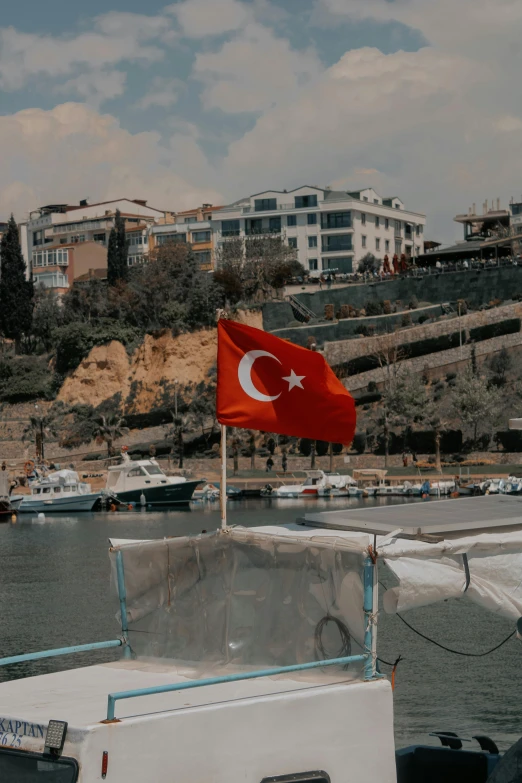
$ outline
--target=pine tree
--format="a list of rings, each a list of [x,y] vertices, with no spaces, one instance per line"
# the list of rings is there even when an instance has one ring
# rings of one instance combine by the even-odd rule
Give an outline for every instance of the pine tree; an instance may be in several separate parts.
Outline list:
[[[117,282],[128,278],[128,241],[126,237],[125,227],[125,223],[118,209],[115,214],[115,223],[110,233],[108,247],[108,256],[107,260],[108,268],[108,272],[107,277],[109,285],[114,286]]]
[[[34,302],[34,292],[32,279],[28,281],[26,277],[26,266],[20,246],[18,229],[12,214],[7,229],[4,234],[0,246],[0,329],[4,337],[14,340],[18,352],[23,335],[31,331]]]

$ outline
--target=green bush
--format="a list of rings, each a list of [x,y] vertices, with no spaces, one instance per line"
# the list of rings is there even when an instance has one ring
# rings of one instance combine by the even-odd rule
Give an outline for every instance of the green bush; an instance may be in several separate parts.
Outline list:
[[[127,326],[116,321],[107,321],[95,327],[88,323],[83,322],[66,324],[53,331],[53,340],[56,346],[56,369],[58,373],[64,374],[77,368],[82,360],[94,346],[107,344],[112,341],[118,341],[125,345],[135,344],[139,337],[139,332],[136,328]]]
[[[22,356],[18,357],[6,357],[0,363],[0,401],[14,404],[39,399],[51,400],[55,398],[61,379],[50,369],[48,359],[37,357]]]
[[[500,336],[519,332],[521,328],[521,320],[517,318],[511,318],[495,323],[473,328],[470,331],[471,340],[476,342],[494,338]]]
[[[364,308],[367,316],[377,316],[382,314],[384,309],[384,304],[381,300],[380,302],[370,300],[365,304]]]
[[[362,454],[365,452],[367,445],[366,434],[363,432],[356,432],[352,443],[352,447],[358,454]]]

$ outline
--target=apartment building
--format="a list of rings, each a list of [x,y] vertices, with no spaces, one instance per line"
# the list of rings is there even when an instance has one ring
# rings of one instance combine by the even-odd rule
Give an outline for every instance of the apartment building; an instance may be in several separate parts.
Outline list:
[[[41,284],[47,288],[52,288],[59,294],[66,293],[77,277],[87,274],[95,270],[107,268],[107,252],[100,244],[92,241],[69,244],[44,246],[34,250],[32,258],[32,271],[34,283],[37,286]]]
[[[190,244],[202,270],[209,271],[214,268],[214,233],[212,227],[212,216],[223,208],[209,204],[204,204],[194,209],[176,213],[173,224],[167,225],[152,225],[149,231],[149,246],[151,250],[169,241],[185,242]]]
[[[311,186],[303,186],[291,191],[266,191],[242,199],[213,213],[211,224],[216,248],[231,237],[246,237],[258,234],[283,234],[289,244],[297,249],[298,259],[313,276],[331,268],[346,274],[356,270],[356,262],[369,251],[382,260],[385,255],[404,254],[408,257],[416,257],[422,253],[426,215],[408,210],[398,197],[382,197],[372,188],[355,191],[337,191]]]
[[[107,268],[107,249],[110,232],[114,226],[116,211],[119,210],[130,235],[129,252],[129,264],[137,263],[139,258],[148,248],[148,228],[155,222],[167,223],[173,219],[172,213],[159,210],[148,206],[145,200],[118,199],[116,200],[90,204],[85,200],[78,205],[52,204],[41,207],[30,214],[29,220],[21,226],[21,239],[22,251],[30,269],[38,271],[39,278],[44,285],[62,290],[65,282],[64,275],[53,268],[53,273],[43,273],[41,267],[45,259],[63,259],[64,255],[58,255],[53,251],[74,246],[86,246],[83,250],[75,254],[65,254],[83,258],[81,266],[83,275],[88,269]],[[69,272],[66,276],[69,286],[74,279]],[[54,285],[58,274],[62,274],[58,286]],[[41,250],[51,250],[51,254],[41,255]],[[71,270],[75,266],[70,264],[67,269]],[[85,259],[90,255],[90,263]]]

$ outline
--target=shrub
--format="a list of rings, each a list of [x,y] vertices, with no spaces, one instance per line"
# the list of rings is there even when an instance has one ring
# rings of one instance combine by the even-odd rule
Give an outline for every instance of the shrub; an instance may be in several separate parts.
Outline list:
[[[299,450],[302,456],[308,457],[311,455],[312,443],[311,439],[306,438],[302,438],[299,442]]]
[[[412,325],[412,321],[410,313],[405,313],[402,315],[401,322],[401,326],[403,327],[407,327]]]
[[[498,431],[495,435],[495,441],[502,446],[505,451],[512,452],[522,452],[522,431],[516,430],[508,430],[506,431]]]
[[[352,447],[358,454],[362,454],[365,452],[367,444],[366,435],[364,432],[356,432],[352,443]]]
[[[455,372],[450,372],[446,374],[446,380],[448,384],[457,378],[457,373]]]
[[[113,341],[118,341],[125,345],[135,344],[139,337],[138,330],[115,321],[109,321],[96,327],[84,322],[73,323],[67,324],[54,330],[53,335],[53,340],[56,346],[56,369],[58,373],[64,374],[75,369],[95,345],[103,345]]]
[[[364,308],[367,316],[377,316],[383,314],[383,302],[378,302],[369,300],[366,304]]]
[[[425,314],[419,315],[418,322],[420,325],[424,323],[429,320],[429,316]]]
[[[325,456],[329,451],[329,443],[327,442],[318,440],[317,442],[316,440],[316,452],[317,456]]]
[[[45,358],[23,356],[19,357],[7,357],[0,362],[0,401],[14,404],[39,399],[45,399],[50,400],[54,399],[59,388],[61,379],[50,368],[48,362]]]
[[[377,382],[373,381],[370,381],[367,386],[367,390],[369,393],[373,393],[378,391],[378,387]]]
[[[409,302],[409,305],[408,305],[411,310],[417,309],[419,304],[417,297],[414,295],[412,295]]]
[[[470,336],[471,340],[477,342],[508,334],[516,333],[520,331],[521,327],[521,320],[517,318],[511,318],[495,323],[473,328],[470,331]]]
[[[363,336],[368,336],[369,332],[368,325],[367,327],[365,324],[361,324],[357,326],[355,330],[355,334],[359,334]]]

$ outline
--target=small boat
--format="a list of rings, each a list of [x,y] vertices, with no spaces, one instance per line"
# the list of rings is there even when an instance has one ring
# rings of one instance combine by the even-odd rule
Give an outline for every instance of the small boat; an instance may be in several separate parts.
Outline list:
[[[13,507],[18,509],[19,513],[62,512],[77,512],[92,511],[97,507],[102,508],[102,495],[99,491],[93,493],[90,484],[82,482],[75,471],[66,469],[53,472],[31,483],[30,494],[18,496],[12,500]]]
[[[503,494],[514,495],[522,494],[522,478],[511,476],[506,479],[501,479],[499,483],[499,492]]]
[[[307,478],[302,484],[284,485],[277,488],[266,486],[263,494],[281,498],[312,497],[349,496],[349,484],[356,484],[351,477],[342,475],[338,473],[326,473],[321,470],[311,470],[307,472]]]
[[[197,487],[204,483],[203,479],[189,480],[181,476],[167,476],[154,458],[132,461],[126,452],[122,452],[122,461],[118,466],[109,467],[106,487],[105,491],[115,496],[122,503],[153,507],[164,507],[189,504]]]
[[[481,487],[480,483],[472,482],[461,486],[457,486],[457,490],[459,495],[464,496],[473,496],[485,493],[481,493]]]
[[[350,475],[342,475],[338,473],[325,473],[321,481],[318,486],[317,497],[347,497],[351,496],[351,489],[357,490],[357,483]]]
[[[362,496],[367,497],[375,497],[378,490],[383,489],[387,487],[385,480],[387,474],[387,470],[375,469],[355,469],[353,472],[353,478],[356,482],[358,487],[361,491]]]
[[[218,487],[211,483],[206,483],[202,486],[197,488],[194,492],[192,498],[195,501],[208,501],[210,502],[218,500],[220,496],[220,491]]]
[[[480,488],[481,494],[498,494],[500,490],[499,490],[501,479],[488,479],[480,483]]]
[[[449,495],[456,490],[456,484],[454,480],[441,480],[437,481],[430,482],[430,490],[429,494],[432,496],[444,496]]]

